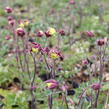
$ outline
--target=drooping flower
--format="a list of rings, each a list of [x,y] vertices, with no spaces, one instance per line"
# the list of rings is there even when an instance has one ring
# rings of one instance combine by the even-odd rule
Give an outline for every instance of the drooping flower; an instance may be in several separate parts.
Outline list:
[[[55,35],[56,34],[56,30],[53,28],[49,28],[45,33],[46,37],[50,37]]]
[[[93,37],[94,35],[95,34],[91,31],[86,31],[86,35],[90,37]]]
[[[24,28],[24,27],[28,27],[29,23],[31,23],[27,20],[23,20],[25,21],[19,21],[19,27]]]
[[[11,38],[10,34],[9,36],[8,34],[5,38],[6,40],[10,40]]]
[[[74,95],[75,94],[75,90],[71,89],[73,90],[67,90],[67,95]]]
[[[101,39],[97,40],[97,45],[99,46],[103,46],[105,44],[105,40],[104,39]]]
[[[88,65],[89,63],[87,59],[86,59],[82,61],[83,66],[84,65]]]
[[[8,13],[12,13],[12,11],[13,11],[11,7],[9,7],[9,6],[5,8],[5,12]]]
[[[41,49],[41,50],[43,54],[48,54],[50,50],[50,48],[49,47],[45,47]]]
[[[34,47],[32,47],[31,51],[35,53],[39,53],[37,52],[39,51],[38,48]]]
[[[33,46],[31,48],[31,52],[38,53],[41,49],[41,45],[37,43],[33,44],[35,42],[32,42]]]
[[[39,31],[36,33],[37,37],[42,37],[44,35],[43,31]]]
[[[21,22],[19,25],[20,28],[24,28],[25,25]]]
[[[49,52],[49,54],[50,58],[55,59],[61,58],[59,59],[61,60],[65,59],[64,58],[61,52],[57,49],[51,49]]]
[[[65,36],[65,32],[62,28],[62,30],[59,30],[59,34],[62,36]]]
[[[45,81],[46,84],[48,89],[54,89],[58,87],[58,82],[56,80],[52,79]]]
[[[8,18],[8,22],[9,21],[13,20],[13,17],[12,16],[8,16],[7,20]]]
[[[94,90],[97,90],[101,88],[101,87],[100,83],[96,83],[92,84],[91,88]]]
[[[26,28],[29,24],[31,22],[28,20],[24,20],[24,24]]]
[[[17,28],[16,30],[16,34],[19,36],[23,37],[25,34],[25,32],[23,28]]]
[[[59,58],[58,51],[55,49],[51,49],[49,53],[50,58],[54,59],[58,59]]]
[[[48,30],[50,35],[55,35],[56,34],[56,30],[53,28],[49,28],[49,30]]]
[[[47,38],[50,37],[51,37],[51,35],[48,30],[47,32],[46,30],[45,34]]]
[[[69,3],[69,4],[74,5],[75,3],[75,1],[74,0],[70,0]]]
[[[14,18],[13,20],[9,20],[8,23],[9,25],[14,26],[15,22]]]

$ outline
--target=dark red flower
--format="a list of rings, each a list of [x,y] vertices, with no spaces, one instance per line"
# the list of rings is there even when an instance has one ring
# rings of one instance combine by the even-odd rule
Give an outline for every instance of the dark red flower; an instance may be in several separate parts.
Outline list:
[[[46,37],[51,37],[51,33],[50,35],[49,31],[46,31],[45,33]]]
[[[74,0],[70,0],[69,3],[70,4],[74,5],[75,3],[75,1]]]
[[[48,54],[50,50],[50,48],[48,47],[43,48],[41,49],[42,53],[44,53]]]
[[[86,34],[87,36],[92,37],[94,36],[94,33],[90,31],[87,31]]]
[[[20,28],[17,28],[16,31],[17,35],[22,37],[26,34],[25,33],[24,29]]]
[[[8,18],[8,22],[9,21],[13,20],[13,17],[12,16],[8,16],[7,20]]]
[[[105,40],[103,39],[99,39],[97,42],[98,47],[99,46],[103,46],[105,44]]]
[[[6,40],[10,40],[11,38],[10,34],[9,36],[8,34],[5,38]]]
[[[66,35],[65,34],[65,31],[63,30],[59,30],[59,34],[62,36]]]
[[[6,14],[7,13],[12,13],[13,10],[11,9],[13,8],[7,7],[5,9]]]
[[[35,34],[39,37],[42,37],[44,35],[43,31],[39,31]]]
[[[15,22],[15,20],[10,20],[8,21],[9,25],[14,26]]]
[[[91,88],[94,90],[97,90],[101,88],[101,85],[99,83],[96,83],[92,84]]]

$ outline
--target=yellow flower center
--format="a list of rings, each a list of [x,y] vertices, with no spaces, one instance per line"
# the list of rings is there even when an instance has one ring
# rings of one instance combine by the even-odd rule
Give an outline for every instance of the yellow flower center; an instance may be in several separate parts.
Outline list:
[[[53,83],[47,83],[47,86],[48,88],[52,86]]]
[[[55,35],[56,34],[56,30],[53,28],[49,28],[49,34],[51,35]]]
[[[26,26],[30,25],[29,24],[29,21],[25,21],[24,24]]]
[[[22,23],[21,24],[20,22],[19,27],[24,28],[25,25]]]
[[[52,59],[56,59],[60,57],[55,53],[51,53],[50,56]]]
[[[39,49],[38,51],[38,48],[32,48],[32,52],[37,53],[38,53]]]

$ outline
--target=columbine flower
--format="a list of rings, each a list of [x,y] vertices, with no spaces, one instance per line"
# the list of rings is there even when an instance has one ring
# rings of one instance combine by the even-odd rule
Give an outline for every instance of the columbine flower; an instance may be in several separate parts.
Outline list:
[[[12,13],[13,10],[11,9],[13,8],[7,7],[5,9],[6,14],[7,13]]]
[[[56,80],[52,79],[45,81],[46,85],[47,83],[47,88],[50,89],[54,89],[58,87],[58,82]]]
[[[32,47],[31,51],[35,53],[38,53],[39,49],[34,47]]]
[[[105,40],[104,39],[101,39],[97,40],[97,45],[99,46],[103,46],[105,44]]]
[[[49,28],[48,31],[45,32],[46,37],[50,37],[56,34],[56,30],[53,28]]]
[[[9,21],[13,20],[13,17],[12,16],[8,16],[7,20],[8,18],[8,22]]]
[[[51,37],[51,33],[50,35],[49,31],[46,31],[45,33],[46,37]]]
[[[56,34],[56,30],[53,28],[49,28],[49,30],[48,30],[50,35],[55,35]]]
[[[24,28],[25,25],[24,25],[22,21],[19,25],[20,28]]]
[[[92,37],[94,36],[94,33],[90,31],[87,31],[86,34],[87,36]]]
[[[59,58],[58,51],[55,49],[51,49],[49,53],[50,58],[54,59],[58,59]]]
[[[9,25],[14,26],[15,22],[14,18],[13,20],[9,20],[8,23]]]
[[[44,55],[45,53],[48,54],[50,50],[50,48],[48,47],[44,47],[46,48],[42,48],[41,50]]]
[[[101,88],[101,85],[99,83],[96,83],[92,84],[91,88],[94,90],[97,90]]]
[[[39,37],[42,37],[44,35],[43,31],[39,31],[35,34]]]
[[[29,20],[25,20],[24,23],[24,24],[26,28],[29,24],[30,23]]]
[[[75,2],[74,0],[70,0],[69,3],[69,4],[73,4],[74,6]]]
[[[17,28],[16,30],[16,34],[19,36],[23,37],[25,34],[25,32],[23,28]]]
[[[60,51],[56,49],[51,49],[49,52],[49,54],[50,58],[55,59],[61,58],[59,59],[61,60],[65,59],[64,58]]]
[[[32,43],[33,45],[32,49],[31,47],[31,52],[38,53],[41,49],[41,48],[40,44],[34,42]]]
[[[82,64],[85,65],[89,64],[88,60],[86,59],[82,61]]]
[[[9,36],[8,34],[5,38],[6,40],[10,40],[11,38],[10,34]]]

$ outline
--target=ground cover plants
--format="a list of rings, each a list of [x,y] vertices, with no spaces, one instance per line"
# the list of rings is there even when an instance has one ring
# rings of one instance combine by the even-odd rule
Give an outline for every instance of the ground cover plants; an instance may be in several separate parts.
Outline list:
[[[109,42],[109,16],[108,7],[109,1],[107,0],[97,1],[99,0],[33,0],[35,1],[27,0],[11,0],[1,1],[0,2],[0,109],[108,109],[109,107]]]

